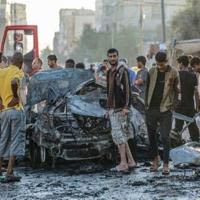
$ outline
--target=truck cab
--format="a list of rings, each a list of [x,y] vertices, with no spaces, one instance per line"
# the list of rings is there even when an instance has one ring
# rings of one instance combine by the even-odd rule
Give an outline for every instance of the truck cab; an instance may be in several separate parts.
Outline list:
[[[24,71],[28,74],[30,74],[32,70],[31,65],[34,58],[39,57],[38,37],[38,33],[37,26],[35,25],[8,25],[10,26],[6,26],[4,32],[2,40],[0,44],[0,51],[4,56],[8,56],[7,57],[10,62],[10,59],[15,52],[21,52],[24,56]]]

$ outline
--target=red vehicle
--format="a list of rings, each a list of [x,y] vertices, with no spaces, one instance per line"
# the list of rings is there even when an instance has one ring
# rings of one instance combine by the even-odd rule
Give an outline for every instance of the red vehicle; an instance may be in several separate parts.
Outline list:
[[[10,26],[6,26],[4,32],[2,40],[0,46],[0,50],[3,54],[9,58],[15,53],[13,52],[21,52],[24,56],[25,71],[28,73],[31,73],[31,64],[34,58],[39,57],[38,37],[38,33],[37,26],[35,25],[8,25]]]

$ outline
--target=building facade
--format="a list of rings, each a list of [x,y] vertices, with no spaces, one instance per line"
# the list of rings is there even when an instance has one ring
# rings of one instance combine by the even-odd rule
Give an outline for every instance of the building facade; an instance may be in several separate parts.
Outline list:
[[[56,32],[54,38],[54,48],[53,46],[54,52],[58,55],[60,55],[60,59],[62,63],[63,62],[68,58],[69,54],[73,51],[77,44],[77,43],[81,36],[83,32],[85,26],[91,26],[91,28],[95,28],[95,15],[94,11],[85,9],[61,9],[59,15],[60,21],[59,28],[59,32]]]
[[[146,40],[156,40],[161,39],[160,32],[162,29],[162,25],[161,0],[111,0],[113,1],[107,0],[96,0],[96,31],[103,31],[114,30],[118,31],[124,27],[132,27],[136,28],[139,32],[141,28],[144,32],[144,36]],[[186,4],[186,0],[165,0],[165,14],[166,24],[169,24],[174,15],[176,15],[180,10],[184,8]],[[158,32],[158,34],[155,33]]]

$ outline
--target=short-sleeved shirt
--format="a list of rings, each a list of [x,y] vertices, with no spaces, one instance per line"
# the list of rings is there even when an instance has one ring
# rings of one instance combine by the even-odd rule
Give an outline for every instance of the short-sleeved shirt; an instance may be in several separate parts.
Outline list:
[[[136,80],[141,79],[143,80],[143,84],[139,86],[136,86],[141,90],[142,94],[143,94],[145,90],[146,78],[147,78],[148,70],[146,67],[143,67],[142,69],[138,71],[136,76]]]
[[[8,105],[12,99],[13,98],[13,94],[11,86],[12,79],[13,81],[15,78],[19,80],[19,85],[20,83],[20,82],[24,76],[24,75],[23,71],[18,68],[18,67],[14,65],[10,65],[10,66],[4,69],[0,70],[0,96],[2,100],[2,103],[5,109],[4,110],[10,109],[10,107],[8,107]],[[13,108],[20,109],[23,108],[21,100],[18,105]],[[19,87],[20,89],[20,84]],[[19,88],[18,91],[19,93]]]
[[[136,74],[132,69],[128,68],[129,77],[131,85],[133,85],[134,82],[136,78]]]
[[[198,83],[196,75],[192,72],[186,71],[180,71],[179,73],[180,77],[181,89],[181,101],[180,106],[186,108],[190,109],[194,108],[194,97],[195,87],[197,87]]]

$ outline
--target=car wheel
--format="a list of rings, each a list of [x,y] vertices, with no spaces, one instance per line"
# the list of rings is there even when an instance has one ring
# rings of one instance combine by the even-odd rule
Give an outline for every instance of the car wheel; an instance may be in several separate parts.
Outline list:
[[[41,163],[41,158],[40,149],[38,145],[32,140],[30,140],[30,148],[29,146],[30,150],[30,155],[31,165],[33,168],[37,168]]]

